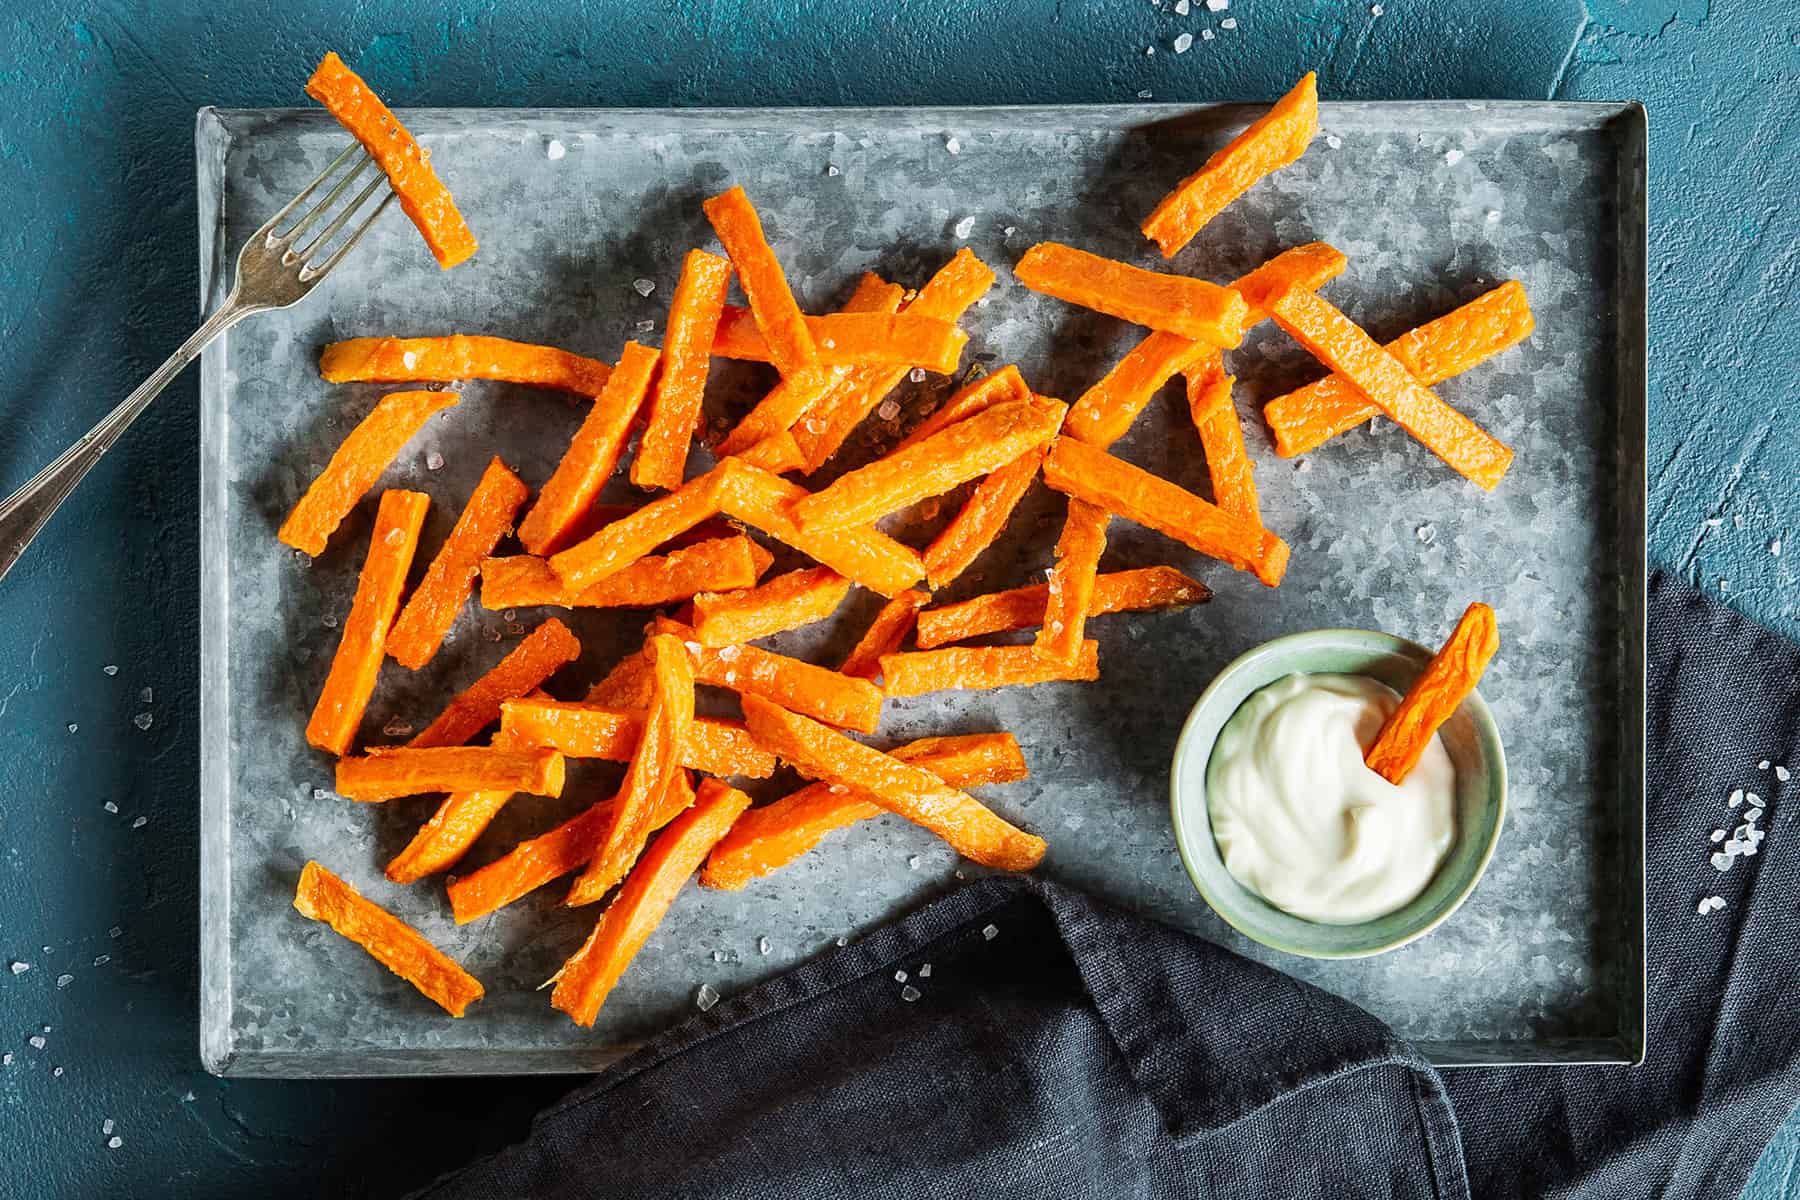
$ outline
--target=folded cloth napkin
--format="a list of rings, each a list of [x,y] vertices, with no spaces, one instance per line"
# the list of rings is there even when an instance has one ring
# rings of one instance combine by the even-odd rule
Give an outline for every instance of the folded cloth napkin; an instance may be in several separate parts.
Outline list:
[[[1439,1073],[1377,1020],[1351,1004],[1195,937],[1126,915],[1058,885],[1033,879],[987,879],[685,1022],[540,1116],[528,1140],[420,1192],[432,1200],[514,1197],[1283,1197],[1733,1197],[1800,1092],[1800,986],[1785,936],[1800,893],[1800,860],[1781,843],[1792,827],[1772,773],[1757,791],[1773,799],[1764,851],[1719,876],[1708,863],[1710,830],[1735,823],[1724,796],[1751,781],[1760,760],[1783,763],[1800,736],[1800,653],[1792,646],[1684,587],[1660,577],[1650,587],[1650,1055],[1642,1068],[1465,1068]],[[1719,893],[1726,909],[1698,915],[1697,898]]]

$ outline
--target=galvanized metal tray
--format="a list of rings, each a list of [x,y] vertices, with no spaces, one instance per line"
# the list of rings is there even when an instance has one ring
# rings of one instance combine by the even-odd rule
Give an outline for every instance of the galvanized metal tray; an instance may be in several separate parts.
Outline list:
[[[1191,611],[1099,620],[1101,682],[890,701],[881,737],[1006,728],[1023,741],[1032,778],[988,793],[991,804],[1051,842],[1043,871],[1146,915],[1202,933],[1362,1004],[1444,1064],[1634,1061],[1644,1040],[1643,770],[1645,346],[1644,112],[1633,104],[1326,104],[1315,147],[1216,219],[1173,267],[1227,280],[1287,246],[1319,237],[1346,250],[1352,266],[1328,294],[1379,336],[1392,336],[1511,277],[1525,282],[1539,320],[1532,339],[1440,390],[1518,451],[1514,470],[1492,496],[1469,485],[1384,420],[1294,462],[1274,458],[1257,414],[1262,401],[1318,373],[1304,352],[1266,323],[1232,357],[1268,523],[1294,546],[1287,582],[1274,592],[1148,532],[1115,522],[1108,566],[1172,562],[1214,586],[1217,600]],[[998,269],[1002,282],[968,320],[977,360],[1019,363],[1040,391],[1073,399],[1141,334],[1131,326],[1026,293],[1006,270],[1031,243],[1048,238],[1151,264],[1135,223],[1167,187],[1237,130],[1254,109],[1141,107],[734,111],[428,111],[405,117],[438,157],[484,245],[470,265],[442,274],[397,213],[308,303],[243,324],[204,356],[202,405],[202,1053],[213,1072],[272,1076],[589,1071],[690,1011],[701,982],[729,994],[823,951],[975,874],[933,837],[890,817],[837,836],[793,868],[737,894],[687,889],[589,1032],[575,1028],[534,990],[583,937],[595,913],[559,909],[557,886],[476,925],[454,926],[438,882],[396,889],[379,873],[436,799],[358,806],[330,795],[331,767],[301,735],[352,593],[374,503],[366,501],[320,560],[309,563],[274,540],[278,521],[381,388],[326,386],[315,372],[319,345],[345,336],[470,331],[544,342],[611,359],[627,337],[657,340],[683,251],[711,241],[698,200],[735,182],[755,197],[805,307],[829,307],[869,268],[915,286],[962,244]],[[1326,625],[1382,629],[1430,643],[1475,596],[1498,607],[1505,648],[1482,687],[1505,735],[1512,774],[1511,816],[1492,868],[1465,908],[1423,942],[1369,961],[1309,962],[1249,945],[1210,914],[1181,870],[1166,813],[1168,754],[1191,701],[1224,662],[1268,637]],[[197,129],[204,303],[219,303],[237,245],[345,141],[318,112],[203,110]],[[535,484],[546,477],[583,413],[577,400],[555,393],[479,382],[391,468],[384,483],[432,493],[423,563],[495,451]],[[368,957],[289,907],[305,859],[320,859],[422,930],[485,981],[490,995],[461,1022],[447,1019]],[[387,664],[364,734],[422,722],[544,614],[468,609],[435,662],[416,675]],[[1039,488],[1000,543],[952,591],[959,596],[1042,577],[1061,502]],[[1205,471],[1182,404],[1153,405],[1119,451],[1205,495]],[[616,781],[618,767],[586,765],[561,801],[519,798],[470,856],[474,866],[575,811]],[[588,651],[556,688],[573,696],[637,640],[642,614],[580,612],[572,620]],[[835,620],[778,642],[792,653],[841,654],[876,605],[862,593]],[[741,409],[768,381],[765,367],[728,366],[708,396],[716,417]],[[947,390],[936,379],[901,394],[908,414]],[[914,516],[896,532],[922,535],[933,518]]]

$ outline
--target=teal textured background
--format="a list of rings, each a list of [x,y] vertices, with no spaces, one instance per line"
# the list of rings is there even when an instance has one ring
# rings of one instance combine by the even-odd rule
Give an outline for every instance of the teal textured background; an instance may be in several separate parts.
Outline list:
[[[196,300],[192,125],[198,106],[298,105],[309,65],[336,47],[397,105],[710,105],[1031,103],[1272,98],[1310,66],[1326,98],[1640,98],[1651,125],[1651,557],[1788,635],[1800,634],[1794,556],[1770,550],[1800,513],[1790,471],[1800,427],[1793,373],[1800,246],[1793,98],[1800,69],[1800,14],[1754,0],[1384,0],[1382,15],[1347,0],[1233,0],[1229,13],[1175,15],[1172,0],[885,0],[666,0],[662,3],[258,0],[226,5],[22,0],[0,18],[0,490],[20,483],[126,393],[192,326]],[[0,963],[30,963],[22,975],[0,970],[0,1153],[0,1195],[391,1195],[522,1133],[529,1113],[569,1085],[554,1081],[315,1084],[215,1081],[200,1071],[196,1049],[196,382],[182,379],[91,477],[0,591]],[[1790,1195],[1800,1132],[1791,1121],[1763,1160],[1750,1195]],[[1206,27],[1218,35],[1176,56],[1171,39]]]

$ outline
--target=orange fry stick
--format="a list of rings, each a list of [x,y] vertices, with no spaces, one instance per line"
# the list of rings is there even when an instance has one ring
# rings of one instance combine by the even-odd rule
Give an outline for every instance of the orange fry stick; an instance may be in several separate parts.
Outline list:
[[[615,795],[599,802],[546,833],[518,843],[510,852],[469,874],[450,881],[446,889],[456,923],[465,924],[500,909],[561,876],[580,869],[592,860],[616,817],[617,799]],[[693,804],[695,796],[687,771],[677,771],[657,804],[652,831],[663,827]]]
[[[718,513],[721,471],[717,468],[656,499],[578,543],[548,558],[551,567],[569,592],[579,593],[650,553],[656,547]]]
[[[1171,257],[1186,245],[1204,225],[1261,178],[1299,159],[1318,130],[1316,74],[1309,72],[1269,110],[1172,190],[1142,223],[1143,233],[1157,243],[1165,258]]]
[[[1446,463],[1482,488],[1493,491],[1512,463],[1512,451],[1463,414],[1447,404],[1410,374],[1405,366],[1331,304],[1314,293],[1291,289],[1272,304],[1271,315],[1288,333]]]
[[[866,791],[881,806],[932,831],[970,860],[1000,869],[1027,870],[1040,862],[1047,848],[1043,840],[1012,826],[967,794],[945,784],[929,772],[864,745],[821,724],[754,695],[743,698],[745,716],[754,736],[805,776]]]
[[[1012,514],[1036,478],[1047,452],[1047,447],[1039,445],[991,473],[978,485],[962,509],[939,533],[924,551],[923,558],[930,586],[935,589],[945,587],[971,565],[1002,533]]]
[[[483,560],[511,527],[515,515],[528,497],[528,488],[496,455],[489,464],[461,514],[390,631],[386,646],[388,654],[407,668],[417,670],[424,666],[435,654],[469,596]]]
[[[548,555],[568,546],[600,492],[615,471],[633,422],[637,419],[659,360],[658,351],[634,342],[625,343],[619,363],[574,436],[569,447],[518,528],[519,541],[534,555]]]
[[[826,488],[793,504],[792,513],[801,530],[811,534],[868,524],[907,505],[950,490],[961,483],[1006,465],[1028,450],[1052,439],[1068,409],[1058,401],[1035,398],[990,407],[901,451],[844,475]]]
[[[924,565],[916,552],[873,528],[842,529],[824,533],[801,529],[791,515],[791,507],[808,495],[805,488],[730,457],[715,470],[721,477],[716,503],[723,511],[809,556],[855,582],[890,598],[909,588],[924,576]]]
[[[959,603],[938,608],[928,608],[919,613],[916,634],[918,648],[927,650],[987,634],[1016,631],[1043,624],[1050,591],[1045,583],[977,596]],[[1098,575],[1087,614],[1091,617],[1119,612],[1156,610],[1206,602],[1213,596],[1208,588],[1171,567],[1157,566]]]
[[[306,729],[308,744],[339,756],[351,747],[376,682],[389,634],[430,501],[427,494],[390,489],[382,494],[353,602],[325,682]]]
[[[1398,786],[1416,765],[1438,730],[1474,690],[1500,645],[1495,612],[1482,602],[1470,604],[1449,639],[1432,658],[1395,709],[1389,716],[1363,757],[1368,767]]]
[[[630,504],[597,503],[589,507],[571,530],[565,541],[570,545],[583,540],[609,525],[640,510],[648,501]],[[653,550],[658,553],[665,553],[701,542],[736,536],[743,531],[726,518],[714,516],[690,527],[658,544]]]
[[[562,666],[580,656],[580,643],[563,622],[551,617],[538,626],[489,671],[455,697],[437,719],[406,743],[410,748],[423,749],[466,744],[479,731],[499,718],[503,702],[528,694]]]
[[[833,613],[847,595],[851,582],[825,566],[787,572],[754,587],[727,592],[709,592],[696,595],[693,600],[696,640],[705,647],[719,647],[748,642],[823,619]]]
[[[591,1027],[606,999],[633,958],[659,924],[681,888],[699,867],[708,853],[751,803],[748,795],[710,778],[702,783],[694,806],[669,825],[640,859],[582,947],[564,963],[552,994],[552,1005],[583,1027]]]
[[[644,430],[629,474],[637,487],[673,490],[683,483],[690,444],[702,415],[711,346],[728,291],[732,268],[728,260],[697,249],[688,252],[671,302],[664,341],[662,370],[654,382]]]
[[[854,430],[909,373],[904,367],[862,367],[819,398],[793,429],[807,460],[807,470],[815,471],[840,448]],[[954,323],[992,287],[995,274],[965,247],[934,275],[902,312]]]
[[[1104,509],[1071,497],[1065,523],[1056,546],[1056,561],[1047,585],[1045,619],[1032,645],[1036,653],[1052,664],[1067,669],[1077,667],[1083,651],[1086,619],[1093,603],[1099,560],[1105,548],[1110,514]]]
[[[699,682],[769,699],[791,710],[837,727],[871,734],[878,726],[882,695],[881,689],[866,681],[751,645],[708,648],[692,640],[693,631],[670,621],[659,621],[657,629],[684,639]]]
[[[479,246],[449,192],[430,165],[429,156],[367,84],[344,64],[335,52],[328,52],[306,85],[307,94],[322,104],[359,142],[387,176],[404,212],[418,229],[441,268],[448,270],[471,256]]]
[[[909,311],[904,313],[844,312],[804,318],[818,351],[818,363],[823,366],[917,366],[945,375],[955,371],[969,336],[954,324]],[[734,306],[725,306],[710,350],[714,356],[751,361],[770,361],[770,350],[750,310]]]
[[[531,606],[650,608],[686,600],[701,592],[753,586],[763,567],[763,550],[742,534],[683,547],[662,556],[647,556],[579,592],[569,593],[545,559],[525,555],[486,559],[482,564],[482,606],[492,611]]]
[[[646,651],[641,649],[622,659],[599,681],[591,688],[584,700],[586,705],[616,708],[647,709],[650,703],[654,672]]]
[[[750,455],[751,448],[779,434],[788,433],[793,425],[822,394],[848,377],[855,368],[845,365],[817,366],[781,380],[739,423],[716,448],[717,456]],[[840,311],[846,313],[897,312],[906,291],[898,285],[886,282],[873,272],[865,274]],[[762,462],[756,462],[767,469],[774,469]]]
[[[554,797],[560,796],[566,773],[562,754],[549,750],[515,750],[459,746],[419,749],[408,747],[376,748],[363,757],[344,757],[337,762],[335,790],[343,798],[374,803],[417,794],[502,790]]]
[[[1403,365],[1419,384],[1427,387],[1460,374],[1528,337],[1535,324],[1523,286],[1516,281],[1508,281],[1470,302],[1386,344],[1383,348]],[[1274,434],[1276,452],[1285,458],[1303,454],[1382,412],[1342,375],[1335,374],[1267,402],[1263,413]]]
[[[387,864],[383,872],[391,882],[404,885],[449,868],[462,857],[516,793],[503,789],[497,790],[453,792],[447,795],[431,818],[417,831],[408,845]],[[489,743],[495,749],[521,749],[501,731]],[[539,690],[531,693],[533,697],[548,698]]]
[[[328,382],[448,382],[483,379],[560,389],[587,396],[599,396],[613,368],[606,363],[556,348],[488,336],[455,334],[446,336],[407,338],[388,337],[358,338],[328,344],[320,355],[320,376]]]
[[[998,371],[981,376],[966,384],[927,417],[895,446],[895,452],[902,451],[948,427],[1000,403],[1029,401],[1035,397],[1015,364],[1009,364]]]
[[[1261,516],[1252,463],[1245,442],[1241,422],[1231,394],[1236,377],[1225,374],[1218,354],[1188,370],[1185,382],[1191,415],[1199,435],[1218,506],[1231,515],[1261,525]]]
[[[772,873],[814,848],[826,833],[880,815],[885,810],[861,790],[828,783],[814,783],[767,805],[747,811],[710,853],[700,879],[704,887],[739,891],[753,879]],[[931,772],[944,783],[958,788],[1023,779],[1028,771],[1016,740],[1008,732],[941,738],[927,738],[887,751],[893,758]]]
[[[799,471],[805,467],[805,458],[794,435],[789,430],[783,430],[764,439],[743,452],[740,457],[745,463],[777,475]]]
[[[1279,585],[1290,554],[1287,544],[1267,529],[1234,516],[1170,482],[1075,439],[1060,438],[1045,460],[1045,482],[1052,488],[1101,507],[1132,522],[1151,528],[1240,570],[1249,571],[1270,588]]]
[[[433,414],[458,404],[459,396],[453,392],[415,391],[386,394],[338,447],[326,467],[310,485],[277,532],[280,541],[315,557],[323,553],[333,532],[404,447]]]
[[[815,366],[819,359],[814,337],[793,296],[780,264],[765,237],[759,216],[741,187],[737,187],[703,202],[703,208],[737,272],[738,278],[768,349],[768,358],[784,376]]]
[[[504,708],[502,729],[517,745],[555,749],[569,757],[628,762],[643,733],[646,711],[544,700],[510,700]],[[755,743],[741,723],[717,718],[695,717],[675,758],[683,765],[713,775],[765,778],[774,772],[775,757]]]
[[[308,862],[301,872],[293,903],[301,915],[323,922],[359,946],[454,1017],[462,1017],[469,1004],[482,998],[485,992],[480,982],[431,944],[413,928],[359,894],[352,886],[313,860]]]
[[[879,659],[884,655],[896,652],[908,634],[912,632],[918,611],[930,600],[929,593],[917,590],[908,590],[887,601],[839,669],[841,674],[871,680],[879,675]]]
[[[1065,665],[1047,659],[1032,646],[953,647],[884,656],[881,663],[885,694],[894,698],[947,690],[979,690],[1067,681],[1086,682],[1098,679],[1097,643],[1089,639],[1082,643],[1073,664]]]
[[[1243,340],[1247,304],[1235,290],[1190,277],[1149,271],[1052,241],[1033,246],[1014,268],[1016,276],[1028,289],[1135,323],[1232,349]]]
[[[686,652],[677,638],[659,634],[650,638],[645,649],[654,671],[651,701],[617,801],[616,817],[595,856],[574,884],[564,904],[575,906],[595,902],[623,878],[641,854],[665,793],[682,774],[677,758],[688,745],[694,718],[694,674]]]
[[[1284,292],[1294,288],[1317,290],[1346,269],[1348,259],[1342,252],[1324,242],[1312,242],[1289,248],[1233,282],[1230,286],[1244,297],[1249,310],[1245,319],[1246,330],[1268,318],[1270,303]]]

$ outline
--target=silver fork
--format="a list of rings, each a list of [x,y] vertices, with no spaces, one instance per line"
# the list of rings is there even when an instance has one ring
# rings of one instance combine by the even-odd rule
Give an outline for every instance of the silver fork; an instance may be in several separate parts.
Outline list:
[[[210,342],[248,315],[297,303],[343,259],[396,197],[391,190],[351,232],[333,247],[332,243],[376,192],[388,187],[381,171],[310,240],[296,249],[296,244],[374,164],[362,147],[353,144],[246,241],[239,255],[233,288],[219,308],[155,371],[98,424],[0,504],[0,578],[4,577],[59,506],[134,420]],[[324,196],[282,233],[276,230],[300,205],[341,172]]]

